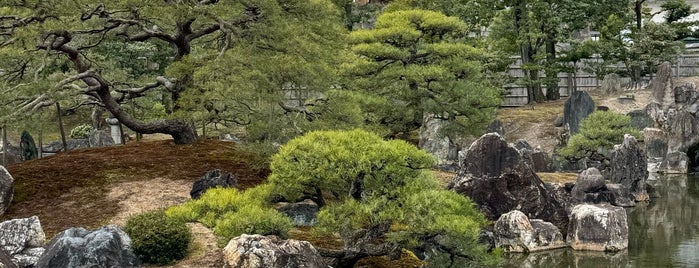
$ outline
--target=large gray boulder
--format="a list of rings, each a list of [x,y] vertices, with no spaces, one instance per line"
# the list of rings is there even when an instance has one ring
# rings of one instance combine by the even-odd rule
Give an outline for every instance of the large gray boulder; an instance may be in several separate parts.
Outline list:
[[[579,174],[575,184],[571,191],[571,195],[572,199],[571,203],[576,204],[584,203],[597,204],[607,203],[612,205],[625,207],[630,206],[635,206],[635,200],[628,187],[620,184],[606,184],[603,175],[595,168],[589,168]]]
[[[8,143],[6,151],[7,151],[7,155],[5,158],[5,165],[7,166],[15,164],[20,163],[24,160],[23,158],[23,154],[22,150],[19,146],[15,146]],[[0,138],[0,156],[1,158],[3,153],[2,146],[2,141]],[[2,159],[0,159],[0,164],[2,163]]]
[[[574,250],[608,251],[615,252],[628,248],[628,227],[626,211],[622,208],[606,204],[581,204],[575,206],[571,211],[569,227],[567,234],[567,242]]]
[[[38,217],[34,216],[27,218],[10,220],[0,223],[0,249],[7,253],[12,258],[12,262],[18,267],[33,267],[44,252],[43,246],[45,242],[45,236]]]
[[[589,94],[583,91],[575,91],[569,98],[565,103],[564,108],[564,125],[567,124],[571,136],[575,134],[579,131],[581,121],[594,111],[596,107],[593,99],[589,95]]]
[[[102,147],[112,146],[116,145],[109,131],[107,130],[93,130],[90,134],[88,138],[89,146],[93,148],[98,147]]]
[[[12,260],[10,255],[2,249],[0,247],[0,268],[15,268],[17,267]]]
[[[455,165],[458,157],[457,153],[458,149],[456,145],[449,136],[442,134],[442,129],[444,128],[445,120],[429,115],[425,115],[423,122],[419,132],[419,148],[423,149],[436,157],[438,166],[448,166]]]
[[[33,138],[29,133],[29,132],[25,130],[26,131],[22,131],[20,141],[20,146],[22,149],[23,160],[32,160],[38,158],[38,153],[36,145]]]
[[[68,150],[74,150],[79,149],[90,148],[90,144],[89,139],[68,139],[66,142]],[[45,153],[57,153],[63,151],[63,145],[61,141],[55,141],[47,144],[42,147],[42,151]]]
[[[609,174],[609,178],[611,182],[621,184],[630,191],[636,201],[645,201],[649,199],[645,189],[645,182],[648,177],[646,153],[642,150],[634,137],[625,133],[623,143],[615,146],[611,154]]]
[[[672,73],[671,66],[669,62],[663,62],[658,68],[658,70],[652,81],[650,83],[648,87],[651,90],[653,99],[662,105],[664,111],[666,110],[675,103],[675,96],[674,91],[672,85]]]
[[[655,120],[643,110],[634,110],[626,114],[631,118],[631,124],[635,129],[640,130],[639,131],[649,127],[655,127]]]
[[[282,240],[274,236],[248,235],[244,234],[232,239],[223,250],[224,258],[224,267],[247,268],[285,268],[289,267],[312,268],[328,267],[323,261],[322,257],[318,253],[316,249],[307,241],[289,240]]]
[[[551,172],[553,168],[553,162],[549,154],[539,148],[534,148],[526,141],[521,139],[516,141],[513,145],[520,153],[524,157],[526,162],[532,167],[535,172]]]
[[[677,105],[683,107],[689,108],[691,105],[696,103],[699,99],[699,93],[697,90],[696,84],[692,82],[685,82],[674,86],[674,100]]]
[[[489,219],[496,220],[503,214],[516,209],[521,211],[531,218],[541,219],[552,223],[562,230],[566,230],[568,217],[565,206],[548,192],[544,184],[517,149],[510,145],[499,135],[495,133],[490,133],[482,136],[471,145],[466,153],[459,172],[450,183],[448,188],[458,193],[470,197],[479,207]]]
[[[550,223],[535,219],[530,221],[525,214],[518,210],[514,210],[500,216],[495,225],[494,230],[494,236],[495,246],[501,248],[507,252],[529,252],[559,248],[567,246],[559,229]]]
[[[669,174],[686,174],[689,169],[689,160],[687,154],[683,152],[669,152],[665,158],[661,163],[659,167],[659,172]]]
[[[53,238],[46,247],[46,252],[41,257],[36,265],[37,268],[64,267],[139,267],[140,263],[139,259],[133,252],[131,246],[131,240],[127,234],[118,227],[114,225],[108,225],[93,231],[89,231],[83,228],[71,228],[60,233]]]
[[[605,75],[600,86],[601,90],[604,94],[613,94],[618,92],[621,91],[621,79],[618,74],[613,73]]]
[[[292,219],[295,226],[314,226],[317,221],[317,214],[320,209],[318,205],[310,199],[307,199],[301,202],[291,203],[278,203],[277,210],[283,213]]]
[[[597,199],[596,195],[601,191],[605,190],[605,182],[604,178],[597,168],[588,168],[579,174],[576,180],[575,186],[572,188],[571,195],[575,203],[590,202]]]
[[[0,166],[0,215],[4,214],[4,212],[8,209],[11,204],[13,198],[14,190],[14,180],[10,173],[6,170],[4,166]]]
[[[609,204],[616,206],[625,207],[631,207],[636,205],[635,201],[635,196],[631,193],[629,188],[622,184],[617,184],[611,183],[609,184],[605,184],[606,191],[606,198]],[[649,194],[648,195],[649,197],[653,197]],[[643,188],[647,188],[647,184],[645,187]]]
[[[699,142],[699,124],[697,124],[697,119],[687,111],[681,110],[676,113],[669,121],[668,150],[670,152],[687,152],[689,147]]]
[[[667,155],[668,149],[668,141],[667,134],[663,130],[656,128],[647,128],[643,130],[644,142],[646,149],[646,154],[648,162],[654,163],[657,162],[661,162],[663,158]]]
[[[665,111],[663,109],[662,104],[656,101],[652,101],[648,104],[647,104],[643,110],[654,122],[654,127],[659,128],[664,128],[667,120]]]
[[[236,175],[228,173],[226,174],[222,174],[220,169],[213,170],[207,171],[204,176],[194,182],[191,190],[190,195],[192,199],[198,199],[209,189],[218,187],[229,188],[233,188],[237,187],[238,183],[238,178]]]

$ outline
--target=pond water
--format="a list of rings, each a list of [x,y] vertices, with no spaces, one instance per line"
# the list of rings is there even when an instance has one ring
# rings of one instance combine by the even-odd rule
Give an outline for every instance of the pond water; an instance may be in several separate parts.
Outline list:
[[[648,203],[627,209],[629,228],[629,246],[627,250],[615,254],[592,252],[575,251],[567,249],[539,252],[528,254],[510,254],[506,256],[504,267],[562,267],[585,268],[628,267],[699,267],[699,176],[691,175],[665,175],[648,181],[656,190],[662,196]]]

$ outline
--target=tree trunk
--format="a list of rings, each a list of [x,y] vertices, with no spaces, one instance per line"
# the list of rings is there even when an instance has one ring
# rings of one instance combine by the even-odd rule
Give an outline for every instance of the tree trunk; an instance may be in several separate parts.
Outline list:
[[[6,126],[3,125],[1,131],[2,129],[2,153],[3,151],[2,164],[3,166],[7,166],[7,156],[8,152],[7,148],[8,146],[7,137]]]
[[[639,31],[642,27],[642,9],[643,3],[647,0],[636,0],[634,4],[634,8],[636,23],[636,27]]]
[[[68,151],[67,143],[64,128],[62,122],[62,118],[60,105],[57,101],[56,103],[56,109],[58,121],[59,129],[63,146],[63,150],[64,152]]]
[[[162,133],[167,134],[172,136],[176,144],[189,144],[195,142],[197,139],[197,135],[194,128],[190,124],[183,120],[175,119],[159,120],[147,123],[137,120],[123,110],[121,106],[112,97],[108,89],[102,89],[97,91],[100,98],[109,112],[123,124],[133,131],[144,134]]]
[[[91,116],[92,124],[93,128],[97,130],[101,130],[104,125],[105,121],[103,117],[103,114],[105,110],[101,107],[97,105],[95,105],[92,110]]]
[[[555,38],[554,33],[548,33],[546,38],[547,66],[546,72],[547,80],[546,87],[547,85],[546,98],[548,100],[558,100],[560,97],[560,93],[558,87],[558,83],[559,81],[557,68],[553,68],[556,62],[556,55]]]
[[[540,103],[545,101],[545,97],[542,90],[539,77],[539,73],[538,70],[530,70],[529,73],[531,93],[532,98],[533,102],[535,102]],[[532,102],[531,100],[530,103]]]

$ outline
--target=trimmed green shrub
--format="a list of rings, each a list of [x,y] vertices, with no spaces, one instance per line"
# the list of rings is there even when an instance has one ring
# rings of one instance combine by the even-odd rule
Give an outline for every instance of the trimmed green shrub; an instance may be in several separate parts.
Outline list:
[[[91,125],[86,124],[82,124],[82,125],[77,126],[71,130],[70,137],[74,139],[81,139],[88,138],[90,134],[94,129]]]
[[[184,258],[192,237],[191,232],[184,222],[180,220],[168,217],[164,212],[159,210],[154,212],[147,212],[133,217],[128,220],[124,229],[129,235],[132,241],[132,246],[135,253],[143,262],[160,265],[167,265]]]
[[[636,139],[640,139],[640,132],[631,126],[631,117],[626,115],[605,111],[596,111],[582,121],[579,133],[572,136],[565,147],[561,148],[558,153],[562,156],[571,159],[580,159],[591,156],[600,152],[611,150],[615,144],[620,144],[623,140],[624,134],[628,134],[633,135]]]
[[[351,267],[369,252],[354,253],[369,248],[385,250],[380,253],[390,256],[400,251],[394,250],[418,248],[430,253],[430,267],[464,267],[496,264],[500,256],[488,252],[486,247],[478,242],[480,230],[488,224],[486,218],[468,198],[444,189],[432,175],[430,169],[434,164],[433,156],[403,141],[395,140],[384,140],[379,136],[363,130],[347,131],[315,131],[294,139],[282,147],[279,153],[272,158],[269,183],[274,184],[274,191],[289,200],[296,200],[310,196],[324,204],[317,216],[319,222],[313,229],[315,233],[324,237],[338,237],[343,240],[344,250],[353,253],[354,257],[340,259],[340,266]],[[370,254],[378,254],[376,250]]]
[[[293,226],[291,219],[271,207],[270,197],[271,185],[267,184],[262,184],[243,192],[230,188],[215,188],[207,190],[200,199],[190,201],[182,205],[173,207],[166,210],[166,214],[171,217],[185,221],[197,221],[213,229],[215,234],[221,238],[224,243],[241,234],[256,234],[267,235],[272,234],[286,238],[288,230]]]

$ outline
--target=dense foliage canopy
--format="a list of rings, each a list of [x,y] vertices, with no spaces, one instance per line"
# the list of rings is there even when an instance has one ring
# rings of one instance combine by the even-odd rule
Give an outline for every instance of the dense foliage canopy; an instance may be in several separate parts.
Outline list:
[[[486,219],[468,198],[444,189],[431,175],[428,170],[434,163],[434,159],[428,154],[401,140],[383,140],[378,136],[362,130],[312,132],[290,141],[272,159],[269,183],[275,187],[274,192],[289,200],[315,199],[322,207],[318,219],[317,231],[325,235],[339,235],[345,245],[342,250],[321,250],[327,256],[333,256],[339,260],[340,267],[350,267],[362,257],[387,255],[397,257],[403,248],[424,252],[434,266],[449,267],[487,263],[493,260],[493,256],[487,253],[484,245],[478,243],[479,230],[486,224]]]

